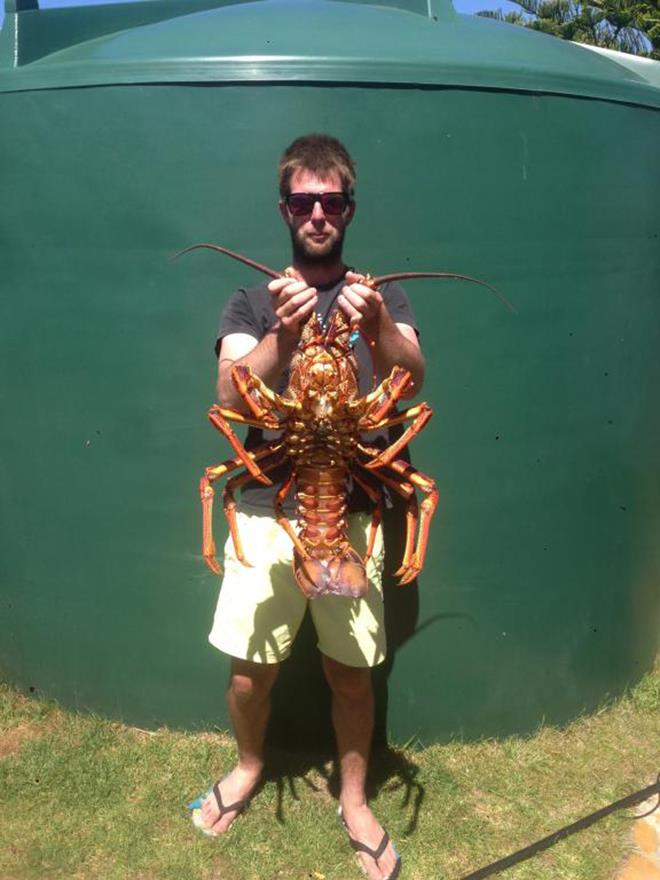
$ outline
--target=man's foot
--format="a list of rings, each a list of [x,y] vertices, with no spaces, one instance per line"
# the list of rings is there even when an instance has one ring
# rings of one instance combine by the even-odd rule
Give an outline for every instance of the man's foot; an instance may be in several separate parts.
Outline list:
[[[347,831],[352,845],[357,852],[363,871],[369,880],[395,880],[399,875],[401,864],[401,860],[388,836],[369,808],[367,804],[356,807],[344,806],[340,808],[340,815]]]
[[[237,766],[231,773],[217,784],[202,804],[201,815],[204,830],[213,835],[225,833],[244,809],[259,779],[260,774],[246,771]]]

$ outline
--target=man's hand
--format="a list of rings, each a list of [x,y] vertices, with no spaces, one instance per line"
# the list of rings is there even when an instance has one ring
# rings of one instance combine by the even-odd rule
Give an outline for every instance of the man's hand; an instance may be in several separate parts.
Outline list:
[[[345,277],[347,284],[343,287],[338,300],[339,306],[352,323],[358,323],[365,333],[371,336],[375,335],[383,316],[385,309],[382,297],[378,290],[374,290],[361,282],[364,276],[348,270]]]
[[[318,300],[317,288],[309,287],[306,282],[295,277],[285,277],[275,279],[268,284],[268,288],[273,298],[273,308],[278,319],[278,323],[274,329],[282,332],[288,335],[298,337],[302,326],[314,308]]]
[[[385,378],[396,365],[410,371],[413,380],[407,391],[402,395],[402,399],[408,399],[416,394],[422,386],[425,369],[425,362],[420,350],[416,332],[412,326],[394,323],[379,291],[372,289],[361,282],[364,276],[350,271],[346,273],[347,286],[344,286],[338,299],[339,306],[352,323],[356,323],[373,344],[372,350],[379,379]]]
[[[272,280],[268,285],[277,322],[258,343],[253,336],[243,333],[230,334],[222,340],[219,356],[217,392],[221,405],[238,409],[242,412],[248,412],[245,402],[234,386],[231,376],[232,368],[237,364],[247,366],[271,388],[277,388],[283,373],[290,366],[291,358],[298,344],[302,326],[317,303],[317,290],[295,275],[294,270],[289,269],[286,276]]]

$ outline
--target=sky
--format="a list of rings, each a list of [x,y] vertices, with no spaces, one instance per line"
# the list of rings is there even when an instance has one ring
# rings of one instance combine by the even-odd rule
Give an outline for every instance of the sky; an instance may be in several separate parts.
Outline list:
[[[516,5],[508,0],[453,0],[454,6],[457,11],[461,13],[470,14],[483,10],[494,10],[501,8],[504,12],[519,9]],[[89,5],[96,5],[107,2],[120,2],[120,0],[39,0],[39,4],[41,8],[48,8],[64,6]],[[0,23],[4,20],[4,0],[0,0]]]

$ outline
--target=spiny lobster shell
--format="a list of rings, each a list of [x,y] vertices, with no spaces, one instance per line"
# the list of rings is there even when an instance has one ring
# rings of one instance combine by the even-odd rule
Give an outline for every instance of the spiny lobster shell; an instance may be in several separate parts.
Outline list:
[[[358,597],[367,593],[368,581],[363,561],[347,539],[347,498],[349,477],[359,438],[358,424],[362,409],[359,405],[357,362],[350,343],[351,329],[342,312],[336,310],[325,328],[315,314],[304,324],[299,345],[293,358],[289,382],[285,395],[299,404],[295,415],[286,426],[283,437],[287,453],[293,465],[299,538],[309,555],[306,561],[296,549],[294,557],[294,570],[297,582],[307,596],[329,593]]]

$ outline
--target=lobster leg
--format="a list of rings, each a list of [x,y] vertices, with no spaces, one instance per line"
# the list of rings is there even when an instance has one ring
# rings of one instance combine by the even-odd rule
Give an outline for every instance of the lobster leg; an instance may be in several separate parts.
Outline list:
[[[372,514],[369,534],[366,551],[362,561],[365,566],[372,555],[378,527],[382,521],[383,509],[383,496],[381,491],[370,484],[365,478],[361,476],[354,470],[352,475],[356,483],[361,486],[372,502]]]
[[[232,381],[236,389],[257,419],[269,422],[268,427],[276,429],[282,426],[279,421],[272,413],[273,406],[283,412],[294,410],[300,407],[298,402],[285,398],[270,389],[252,370],[248,365],[237,365],[232,368],[231,375]]]
[[[247,469],[254,478],[266,485],[272,485],[272,481],[267,477],[256,464],[254,459],[245,448],[228,423],[227,419],[231,419],[239,423],[261,428],[270,427],[261,420],[249,417],[232,409],[224,408],[214,405],[208,410],[208,418],[217,430],[225,436]]]
[[[432,479],[402,460],[397,460],[382,466],[383,470],[378,471],[378,478],[407,500],[406,517],[406,538],[403,559],[399,568],[394,574],[399,577],[399,584],[403,585],[413,580],[422,571],[427,547],[431,521],[438,503],[439,494]],[[362,454],[371,458],[379,451],[373,447],[366,447],[359,444],[358,449]],[[426,495],[421,505],[421,514],[418,516],[418,507],[415,492],[416,487]],[[360,462],[360,467],[367,468],[370,463]],[[386,476],[385,468],[392,473]]]
[[[432,479],[404,461],[398,460],[387,464],[387,467],[403,478],[403,487],[407,483],[423,492],[426,496],[420,506],[417,540],[412,558],[408,560],[404,557],[402,564],[395,574],[399,576],[399,584],[404,585],[415,579],[423,568],[428,542],[431,521],[437,506],[439,498],[439,493]]]
[[[245,566],[252,567],[251,563],[246,559],[238,527],[236,516],[236,501],[233,491],[253,479],[249,473],[242,473],[228,480],[223,491],[223,507],[234,546],[237,559]],[[281,449],[279,442],[275,447],[266,451],[271,451],[274,455],[274,459],[262,465],[262,469],[265,473],[275,468],[285,460],[285,453]]]
[[[283,511],[283,503],[290,491],[294,480],[294,472],[292,468],[290,473],[283,483],[276,496],[274,503],[276,518],[277,522],[284,530],[291,539],[295,549],[304,560],[310,560],[311,557],[285,515]]]
[[[381,420],[393,408],[408,385],[410,380],[409,372],[399,367],[394,367],[391,374],[386,378],[364,397],[348,402],[348,410],[353,413],[360,412],[360,422],[362,430],[372,430],[372,424]]]
[[[430,419],[433,413],[430,407],[425,402],[408,409],[404,412],[390,418],[381,420],[374,428],[380,428],[389,427],[413,419],[412,423],[394,443],[381,452],[371,461],[364,466],[370,469],[374,469],[390,463],[395,457],[410,441],[413,437],[421,431]]]
[[[243,456],[236,456],[215,466],[207,467],[200,481],[199,487],[202,506],[202,552],[205,562],[212,571],[217,574],[221,574],[221,568],[216,557],[216,548],[213,536],[212,521],[214,494],[213,483],[218,479],[233,471],[237,468],[245,464]],[[268,447],[250,452],[244,451],[249,458],[255,462],[278,450],[281,445],[272,443]],[[249,475],[250,480],[253,475]]]
[[[411,483],[397,483],[393,481],[392,488],[403,497],[407,496],[407,489],[412,492],[407,498],[406,509],[406,538],[402,560],[398,569],[393,572],[393,576],[399,578],[399,585],[402,586],[414,579],[419,571],[404,580],[404,576],[412,571],[412,562],[416,545],[415,539],[418,534],[419,518],[419,508],[414,488]]]
[[[406,539],[403,556],[400,566],[394,573],[394,577],[401,577],[408,570],[414,550],[414,539],[417,532],[419,517],[419,509],[416,495],[413,491],[408,500],[406,507]],[[412,484],[405,484],[406,488]],[[402,489],[404,484],[401,484]]]
[[[411,483],[401,481],[385,474],[381,471],[377,475],[378,479],[406,500],[406,511],[405,515],[406,527],[406,532],[402,564],[395,575],[399,574],[409,563],[414,551],[418,519],[418,505],[414,488]],[[367,448],[359,445],[359,450],[371,458],[380,451],[376,448]],[[366,470],[364,463],[358,463],[372,479],[376,476],[374,473]]]
[[[360,430],[369,431],[391,411],[410,384],[411,374],[402,368],[394,367],[390,376],[383,380],[379,386],[361,401],[366,407],[360,421]]]

